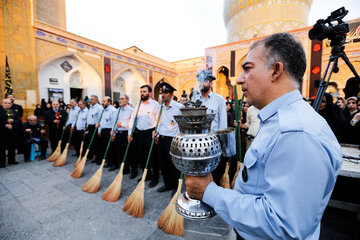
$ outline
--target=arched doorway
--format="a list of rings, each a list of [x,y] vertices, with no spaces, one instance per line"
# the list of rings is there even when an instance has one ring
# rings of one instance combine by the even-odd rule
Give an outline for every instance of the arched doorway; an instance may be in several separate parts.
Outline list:
[[[228,96],[232,96],[232,87],[231,82],[229,78],[229,70],[227,67],[223,66],[217,70],[218,75],[216,83],[216,92],[224,97],[224,98]]]
[[[156,101],[158,101],[158,100],[160,93],[160,84],[163,82],[167,82],[165,78],[162,78],[161,80],[157,82],[154,88],[153,93],[154,91],[154,96],[153,96]]]
[[[39,90],[39,102],[43,97],[46,101],[51,97],[55,100],[62,98],[67,104],[72,97],[84,98],[85,96],[96,95],[100,98],[102,97],[102,87],[100,75],[92,68],[92,66],[80,57],[74,54],[70,54],[54,59],[40,68],[38,76]]]
[[[139,102],[140,98],[140,86],[145,85],[146,83],[145,79],[136,70],[132,69],[128,69],[115,76],[114,79],[115,79],[112,84],[113,96],[114,101],[118,101],[119,96],[124,93],[128,95],[130,99],[130,103],[134,105]]]

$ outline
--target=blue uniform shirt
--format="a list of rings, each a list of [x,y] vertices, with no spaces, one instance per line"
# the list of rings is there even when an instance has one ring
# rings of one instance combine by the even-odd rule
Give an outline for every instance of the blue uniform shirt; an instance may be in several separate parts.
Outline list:
[[[121,122],[121,128],[117,127],[115,128],[119,131],[124,131],[128,130],[129,122],[131,115],[132,112],[134,108],[133,108],[128,105],[124,108],[120,107],[120,111],[117,123]]]
[[[106,108],[105,108],[101,119],[99,128],[98,129],[99,134],[101,131],[101,129],[105,129],[108,128],[113,129],[116,119],[118,110],[111,105],[110,105]]]
[[[79,113],[78,114],[78,121],[77,119],[75,126],[77,131],[78,130],[83,130],[86,126],[88,110],[89,109],[85,107],[84,109],[80,109]]]
[[[87,121],[87,125],[94,125],[99,122],[98,121],[101,115],[103,108],[99,103],[97,103],[95,104],[90,106],[88,113]]]
[[[164,107],[166,106],[164,105],[161,116],[158,128],[158,131],[160,135],[165,136],[172,137],[176,136],[179,132],[179,128],[178,123],[174,120],[174,115],[181,115],[180,109],[181,107],[182,109],[183,105],[175,101],[171,100],[171,101],[168,108]]]
[[[73,125],[75,123],[78,113],[80,110],[81,109],[77,106],[76,106],[72,108],[71,108],[69,112],[69,116],[67,121],[65,125],[66,126]]]
[[[202,101],[203,105],[207,107],[207,113],[215,113],[216,115],[214,119],[211,124],[211,131],[214,132],[224,128],[227,128],[227,119],[226,104],[224,98],[220,95],[211,91],[205,100],[200,93],[196,96],[196,100],[199,99]]]
[[[234,190],[221,188],[212,182],[206,189],[202,200],[212,206],[220,217],[236,229],[244,239],[318,239],[320,232],[320,222],[332,192],[338,174],[341,168],[342,160],[341,149],[333,133],[327,123],[308,103],[303,100],[299,91],[295,90],[280,97],[266,106],[259,112],[260,128],[258,133],[245,155],[244,164],[247,168],[248,178],[247,182],[243,181],[241,172],[244,167],[239,171]]]

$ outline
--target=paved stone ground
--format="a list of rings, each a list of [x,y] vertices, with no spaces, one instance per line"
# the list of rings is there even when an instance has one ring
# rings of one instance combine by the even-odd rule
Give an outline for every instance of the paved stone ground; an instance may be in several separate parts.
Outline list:
[[[104,169],[99,193],[91,194],[82,191],[81,188],[99,167],[98,165],[88,162],[85,167],[83,175],[80,179],[74,179],[70,175],[74,169],[73,163],[77,160],[70,156],[74,153],[71,149],[68,154],[67,163],[64,167],[55,167],[47,161],[33,161],[29,163],[24,163],[22,155],[17,155],[17,161],[21,164],[8,166],[4,169],[0,169],[0,239],[36,240],[49,239],[55,240],[62,239],[90,240],[95,239],[194,239],[205,240],[220,239],[236,239],[230,227],[217,216],[211,219],[203,221],[197,221],[185,220],[185,237],[179,237],[166,234],[157,228],[157,220],[171,199],[171,192],[160,193],[156,192],[157,188],[163,185],[161,181],[155,188],[149,188],[146,183],[144,218],[138,219],[128,215],[122,211],[123,203],[136,187],[137,183],[136,179],[130,180],[128,175],[124,176],[120,200],[114,203],[107,202],[101,199],[103,193],[113,180],[118,171],[110,172]]]

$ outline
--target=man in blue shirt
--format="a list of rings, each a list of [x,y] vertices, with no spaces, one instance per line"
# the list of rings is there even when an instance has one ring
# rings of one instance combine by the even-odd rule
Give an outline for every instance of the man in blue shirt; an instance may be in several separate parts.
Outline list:
[[[212,75],[210,71],[206,71],[202,70],[197,75],[197,81],[200,86],[200,90],[201,94],[198,94],[195,99],[201,100],[203,105],[207,107],[207,113],[214,113],[215,117],[211,124],[211,131],[215,132],[222,129],[227,128],[227,121],[226,102],[222,96],[212,91],[211,88],[213,85],[213,81],[217,79]],[[219,185],[221,177],[224,174],[227,158],[222,157],[220,162],[218,166],[212,173],[215,182]]]
[[[86,126],[88,110],[84,101],[83,100],[79,100],[78,103],[78,107],[80,108],[80,112],[79,110],[78,115],[76,123],[74,123],[72,127],[73,135],[73,140],[74,148],[76,152],[76,156],[79,157],[81,144],[83,138],[84,130]],[[83,151],[82,155],[85,155],[85,151]]]
[[[304,51],[301,45],[290,33],[278,33],[270,36],[255,43],[251,48],[242,66],[243,70],[237,81],[242,87],[243,92],[248,102],[259,109],[260,128],[258,133],[245,156],[244,163],[236,180],[234,190],[222,188],[213,183],[211,174],[203,177],[186,177],[186,184],[189,195],[202,200],[214,208],[217,214],[229,224],[235,228],[237,233],[244,239],[318,239],[320,232],[320,222],[332,192],[338,174],[341,168],[342,158],[340,146],[330,128],[324,119],[312,109],[310,105],[304,101],[298,89],[301,84],[306,67],[306,59]]]
[[[71,127],[74,126],[75,123],[80,109],[77,105],[77,101],[75,99],[71,99],[69,103],[70,107],[69,115],[64,127],[63,126],[64,134],[63,139],[61,145],[61,151],[63,151],[70,136],[71,131]],[[71,142],[73,143],[73,138]],[[76,154],[72,155],[75,156],[76,156]]]
[[[113,171],[118,168],[119,168],[120,164],[123,160],[124,155],[127,147],[128,142],[127,140],[128,136],[128,132],[129,122],[133,109],[129,104],[129,96],[125,94],[121,94],[119,98],[120,109],[118,110],[120,111],[119,116],[117,122],[115,144],[116,148],[114,152],[114,164],[110,169],[109,167],[109,171]],[[128,154],[126,163],[125,164],[123,172],[125,174],[130,173],[129,164],[129,160],[132,156]],[[114,131],[112,131],[111,134],[114,135]]]
[[[98,127],[98,135],[100,142],[99,146],[97,146],[99,152],[98,152],[96,156],[97,164],[101,164],[101,162],[104,156],[109,139],[111,137],[110,133],[112,130],[116,122],[117,113],[117,109],[113,107],[111,98],[108,96],[106,96],[102,98],[102,105],[104,109],[102,117],[100,121],[100,124],[96,123],[95,127]],[[104,167],[107,168],[112,166],[113,162],[113,143],[111,143],[108,152],[106,160],[108,160],[107,161]]]
[[[91,95],[90,98],[90,105],[87,117],[87,127],[85,128],[85,132],[88,132],[86,137],[85,139],[84,148],[85,150],[88,146],[95,130],[95,126],[98,122],[102,112],[105,109],[99,104],[99,100],[97,95]],[[88,156],[89,160],[93,158],[93,154],[98,155],[100,155],[99,150],[100,149],[94,146],[99,146],[100,142],[100,138],[96,135],[95,134]],[[97,163],[99,159],[95,159],[91,162],[93,163]]]

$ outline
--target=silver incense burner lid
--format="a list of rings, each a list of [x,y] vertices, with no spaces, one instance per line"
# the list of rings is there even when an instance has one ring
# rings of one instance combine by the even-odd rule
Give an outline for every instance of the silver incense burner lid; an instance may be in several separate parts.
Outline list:
[[[180,133],[180,134],[173,138],[170,149],[170,153],[173,162],[177,169],[183,173],[187,175],[196,176],[200,176],[205,175],[213,171],[217,166],[220,160],[220,157],[222,153],[221,146],[220,142],[216,135],[212,133],[198,134],[184,134]]]

